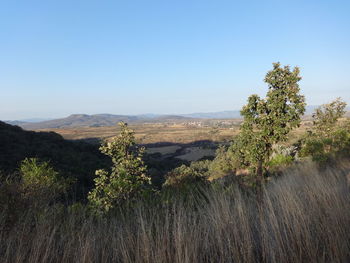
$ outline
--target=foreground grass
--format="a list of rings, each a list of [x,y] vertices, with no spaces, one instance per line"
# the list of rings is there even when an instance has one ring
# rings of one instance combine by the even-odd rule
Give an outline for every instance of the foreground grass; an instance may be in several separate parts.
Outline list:
[[[350,193],[346,178],[348,170],[344,165],[335,169],[326,169],[321,172],[309,165],[303,165],[287,172],[282,177],[271,180],[266,186],[259,201],[251,194],[232,186],[224,190],[220,187],[207,190],[200,199],[193,196],[188,200],[181,199],[165,204],[141,205],[129,212],[121,212],[109,219],[95,219],[84,215],[83,211],[63,212],[47,210],[34,218],[24,216],[8,231],[2,231],[0,238],[0,262],[221,262],[350,262]]]

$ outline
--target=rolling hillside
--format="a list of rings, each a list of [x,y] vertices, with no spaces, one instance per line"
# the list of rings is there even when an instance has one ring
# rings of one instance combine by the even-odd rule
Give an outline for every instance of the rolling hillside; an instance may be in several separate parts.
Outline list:
[[[240,111],[236,110],[232,111],[210,112],[194,113],[190,114],[168,115],[151,114],[133,115],[96,114],[92,115],[82,114],[74,114],[64,118],[41,121],[30,121],[22,120],[4,121],[7,123],[13,125],[17,125],[27,130],[52,129],[58,129],[82,127],[104,127],[115,126],[118,122],[123,121],[131,124],[140,123],[156,123],[173,122],[196,121],[206,119],[237,119],[241,118]],[[307,118],[311,118],[311,115],[318,106],[307,106],[305,116]],[[346,116],[350,116],[348,107]]]
[[[192,120],[192,118],[188,117],[172,115],[138,115],[134,116],[124,115],[102,114],[89,115],[85,114],[74,114],[64,118],[56,119],[45,121],[33,123],[17,121],[8,121],[6,122],[13,125],[17,125],[27,130],[48,129],[64,128],[85,127],[98,127],[115,126],[118,122],[123,121],[129,123],[156,122],[175,122],[185,120]]]
[[[108,167],[110,163],[107,157],[99,152],[98,146],[89,144],[84,142],[70,141],[66,140],[59,134],[52,132],[42,132],[26,131],[19,127],[8,124],[0,121],[0,170],[5,174],[16,172],[20,163],[23,159],[35,157],[41,160],[50,161],[51,165],[57,170],[61,172],[62,176],[73,177],[78,180],[78,184],[83,188],[91,186],[96,169]]]

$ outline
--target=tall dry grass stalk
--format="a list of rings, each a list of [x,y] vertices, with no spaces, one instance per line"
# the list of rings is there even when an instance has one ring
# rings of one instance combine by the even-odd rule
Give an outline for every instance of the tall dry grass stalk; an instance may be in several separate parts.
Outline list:
[[[55,216],[38,216],[35,221],[22,219],[8,232],[2,230],[0,238],[0,262],[150,262],[179,262],[183,263],[204,262],[350,262],[350,194],[346,179],[350,167],[344,163],[338,167],[320,172],[311,165],[303,165],[290,170],[283,176],[274,179],[265,186],[261,200],[256,200],[252,195],[233,187],[225,190],[213,188],[205,193],[206,197],[196,201],[196,205],[189,205],[180,201],[165,205],[140,205],[131,213],[122,213],[113,218],[97,220],[75,213],[59,213]]]

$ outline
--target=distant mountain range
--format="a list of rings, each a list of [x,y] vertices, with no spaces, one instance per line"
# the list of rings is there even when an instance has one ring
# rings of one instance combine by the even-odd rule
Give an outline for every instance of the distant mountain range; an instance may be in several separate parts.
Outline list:
[[[65,118],[55,119],[36,122],[16,121],[7,121],[5,122],[12,125],[16,125],[28,130],[47,129],[63,128],[84,127],[92,127],[113,126],[122,121],[129,123],[159,122],[176,122],[184,120],[193,119],[188,117],[173,115],[157,115],[153,114],[135,115],[124,115],[102,114],[86,115],[88,114],[74,114]]]
[[[159,122],[171,122],[194,121],[200,119],[236,119],[241,118],[240,111],[236,110],[232,111],[226,111],[216,112],[170,115],[149,114],[135,115],[124,115],[102,114],[86,115],[88,114],[74,114],[64,118],[48,120],[38,119],[34,119],[7,121],[6,122],[13,125],[17,125],[28,130],[47,129],[77,127],[92,127],[113,126],[122,121],[129,123],[141,123],[150,122],[154,123]],[[318,106],[307,106],[305,115],[311,115]]]
[[[241,118],[240,111],[238,110],[234,110],[232,111],[224,111],[216,112],[200,113],[184,114],[180,116],[195,118],[204,119],[232,119]],[[316,108],[320,107],[316,105],[309,105],[311,106],[307,106],[306,109],[305,115],[312,115]],[[350,108],[347,108],[348,112],[350,109]]]
[[[237,110],[235,111],[225,111],[215,112],[199,113],[185,114],[181,116],[193,118],[208,119],[228,119],[237,118],[241,118],[240,113],[241,112]]]

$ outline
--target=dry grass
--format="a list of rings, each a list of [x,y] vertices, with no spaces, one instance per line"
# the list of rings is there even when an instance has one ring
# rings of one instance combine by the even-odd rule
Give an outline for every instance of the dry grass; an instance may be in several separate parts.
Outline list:
[[[258,203],[254,196],[234,187],[225,190],[213,188],[205,193],[207,198],[193,199],[195,206],[181,201],[170,204],[141,205],[132,212],[123,213],[108,220],[95,220],[76,213],[68,215],[47,217],[43,220],[39,217],[35,222],[24,220],[13,227],[10,233],[1,232],[0,241],[0,249],[1,262],[167,262],[316,262],[350,262],[350,202],[349,187],[346,181],[349,166],[344,166],[319,172],[311,165],[298,167],[289,171],[283,176],[268,183],[263,191],[262,198]]]
[[[162,142],[181,143],[188,143],[200,140],[208,140],[219,141],[232,139],[232,137],[238,133],[238,125],[235,129],[221,128],[216,129],[214,134],[212,127],[190,127],[184,124],[175,124],[171,125],[167,124],[131,124],[130,127],[135,130],[135,135],[138,142],[144,144],[160,142],[160,137]],[[61,135],[66,139],[73,140],[91,138],[109,138],[115,136],[119,131],[118,127],[80,127],[78,128],[52,129],[44,129],[40,131],[53,131]]]
[[[184,154],[176,157],[183,160],[192,161],[196,161],[204,157],[209,156],[215,156],[215,149],[205,149],[201,147],[190,147],[185,150],[188,151]]]
[[[177,150],[181,149],[181,147],[177,145],[171,145],[171,146],[153,147],[147,147],[147,152],[148,154],[161,153],[163,155],[170,154],[174,154]]]
[[[189,126],[185,124],[175,124],[153,123],[151,124],[131,124],[130,127],[135,130],[135,135],[138,142],[144,144],[163,142],[180,143],[189,143],[201,140],[209,140],[219,142],[226,140],[232,140],[233,137],[239,133],[239,125],[236,125],[231,128],[226,127],[216,128],[212,126],[196,127]],[[62,135],[65,139],[72,140],[94,138],[103,139],[110,138],[119,133],[119,127],[79,127],[77,128],[43,129],[39,131],[52,131]],[[306,121],[303,121],[301,127],[292,131],[290,135],[290,142],[295,142],[303,134],[304,134],[310,123]]]

